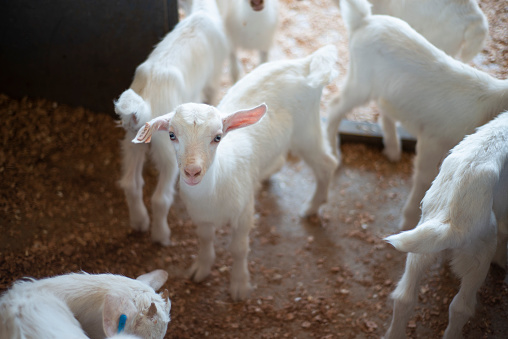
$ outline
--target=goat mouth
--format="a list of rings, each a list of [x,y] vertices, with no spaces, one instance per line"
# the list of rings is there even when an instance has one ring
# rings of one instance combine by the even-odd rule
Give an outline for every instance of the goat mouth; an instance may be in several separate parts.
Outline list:
[[[200,183],[201,182],[201,178],[195,178],[183,177],[183,181],[188,185],[190,186],[194,186]]]
[[[264,6],[264,1],[262,0],[261,1],[257,0],[251,0],[250,2],[251,8],[255,11],[259,11],[263,10]]]

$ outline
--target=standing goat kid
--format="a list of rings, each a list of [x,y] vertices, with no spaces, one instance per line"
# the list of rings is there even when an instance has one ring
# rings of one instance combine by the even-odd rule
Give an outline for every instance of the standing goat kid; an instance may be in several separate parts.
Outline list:
[[[239,48],[259,51],[259,62],[263,63],[268,61],[268,55],[273,42],[278,23],[278,0],[217,0],[218,6],[224,21],[226,32],[229,39],[231,49],[229,58],[232,82],[236,82],[240,77],[240,73],[243,68],[241,63],[238,58],[237,53]]]
[[[327,198],[329,183],[338,163],[326,144],[321,130],[319,109],[322,90],[336,74],[335,65],[337,57],[336,47],[329,45],[318,50],[306,58],[265,63],[252,71],[229,90],[217,108],[202,104],[183,104],[172,112],[151,121],[139,132],[134,142],[149,142],[154,131],[167,131],[176,151],[180,173],[180,194],[193,221],[196,225],[200,244],[197,258],[191,268],[192,280],[199,282],[208,277],[215,259],[213,243],[215,229],[229,223],[232,229],[231,251],[233,258],[230,290],[233,300],[246,299],[251,289],[247,260],[249,245],[248,235],[254,221],[254,205],[255,193],[260,183],[278,169],[289,151],[300,156],[312,169],[317,180],[317,187],[311,200],[307,202],[301,213],[302,217],[315,214]],[[250,107],[254,108],[238,111]]]
[[[476,0],[369,0],[373,5],[371,13],[394,16],[403,20],[435,46],[453,57],[457,57],[464,62],[469,62],[481,51],[488,35],[488,22],[486,16],[481,10]],[[339,0],[334,0],[337,4]]]
[[[328,136],[334,151],[338,152],[337,132],[341,121],[353,108],[367,103],[371,100],[377,100],[382,110],[381,119],[383,130],[384,152],[392,162],[400,159],[401,152],[400,141],[396,128],[396,121],[400,122],[417,140],[413,182],[410,194],[403,211],[402,229],[411,229],[417,224],[420,214],[419,204],[438,171],[438,165],[448,151],[476,128],[484,124],[508,108],[508,80],[499,80],[452,58],[431,44],[406,23],[398,18],[382,15],[371,15],[370,4],[365,0],[341,0],[341,10],[349,32],[350,65],[345,84],[340,94],[332,99],[329,109]]]
[[[93,338],[101,339],[107,336],[117,339],[124,338],[133,338],[132,334],[147,339],[163,339],[170,319],[170,303],[167,289],[160,295],[155,292],[167,281],[168,273],[160,269],[140,276],[135,280],[120,275],[75,273],[37,280],[19,281],[0,298],[0,338],[16,339]],[[119,330],[119,319],[123,313],[126,317],[122,335],[115,335]]]
[[[278,24],[278,0],[216,0],[221,15],[224,23],[224,27],[229,41],[230,49],[229,57],[231,77],[233,84],[241,77],[240,74],[243,68],[242,64],[238,58],[237,52],[240,48],[259,51],[259,64],[263,63],[267,61],[270,48],[272,47],[275,34]],[[187,14],[194,0],[179,0],[180,6]]]
[[[394,302],[393,318],[386,338],[405,338],[406,325],[412,310],[418,299],[418,287],[421,277],[443,251],[447,250],[450,256],[452,269],[461,280],[460,290],[451,302],[449,310],[449,324],[444,334],[445,338],[461,338],[462,327],[474,313],[476,302],[476,293],[484,281],[492,261],[506,269],[508,230],[508,111],[482,127],[474,134],[467,137],[455,147],[442,163],[441,170],[422,201],[422,217],[416,229],[387,237],[386,240],[399,250],[409,253],[407,258],[405,272],[392,295]]]
[[[169,140],[167,134],[155,135],[151,145],[135,145],[130,142],[142,125],[151,119],[166,113],[184,102],[201,102],[203,91],[206,102],[214,102],[219,83],[222,66],[227,55],[227,42],[223,29],[223,25],[214,0],[194,0],[192,14],[178,24],[156,47],[145,62],[138,66],[130,89],[126,90],[115,103],[115,109],[127,133],[121,145],[123,153],[122,177],[119,184],[124,190],[129,210],[131,228],[147,232],[150,222],[148,213],[143,201],[143,183],[142,172],[146,154],[150,150],[151,157],[159,173],[158,184],[152,196],[152,225],[151,236],[153,241],[166,245],[170,245],[170,230],[167,223],[167,216],[174,197],[174,187],[178,173],[174,160],[175,156],[172,148],[166,147]]]

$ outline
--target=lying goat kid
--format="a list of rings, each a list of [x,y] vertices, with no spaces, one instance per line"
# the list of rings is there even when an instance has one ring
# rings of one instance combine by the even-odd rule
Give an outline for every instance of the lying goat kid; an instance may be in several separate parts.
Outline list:
[[[154,292],[166,282],[168,274],[161,269],[140,276],[135,280],[120,275],[104,274],[91,275],[84,273],[75,273],[37,280],[19,281],[0,298],[0,338],[19,339],[25,338],[40,339],[67,338],[102,338],[106,336],[118,339],[136,336],[147,339],[159,339],[164,337],[170,318],[170,302],[167,289],[160,295]],[[119,322],[123,313],[125,323],[119,327]],[[115,336],[119,331],[123,333]]]

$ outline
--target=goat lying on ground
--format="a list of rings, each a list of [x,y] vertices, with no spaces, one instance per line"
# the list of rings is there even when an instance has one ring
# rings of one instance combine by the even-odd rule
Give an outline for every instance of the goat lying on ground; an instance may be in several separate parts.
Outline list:
[[[312,169],[317,179],[317,187],[312,198],[302,209],[301,215],[305,216],[317,213],[319,208],[327,199],[329,182],[337,165],[337,160],[331,153],[322,134],[319,111],[322,89],[336,74],[335,65],[337,57],[336,47],[329,45],[318,50],[306,58],[265,63],[248,74],[231,88],[217,107],[200,104],[184,104],[168,114],[150,121],[137,135],[135,142],[149,142],[154,131],[167,131],[176,151],[180,173],[180,194],[193,221],[196,225],[200,244],[197,258],[190,271],[195,282],[199,282],[209,275],[215,258],[213,239],[216,228],[229,223],[232,229],[231,249],[233,260],[230,291],[233,300],[246,298],[251,289],[247,260],[249,245],[248,235],[253,224],[255,193],[261,181],[280,168],[285,156],[289,151],[301,157]],[[254,108],[238,111],[250,107]]]
[[[454,59],[431,44],[402,20],[391,16],[371,15],[370,4],[365,0],[341,0],[341,11],[349,31],[350,39],[350,64],[346,82],[339,96],[333,98],[329,109],[328,136],[334,151],[338,152],[337,132],[340,122],[352,109],[373,99],[377,100],[382,110],[381,119],[384,136],[385,153],[389,159],[394,161],[400,159],[401,149],[396,127],[397,120],[417,139],[413,185],[403,212],[402,229],[411,229],[417,224],[420,214],[419,204],[438,171],[438,165],[450,149],[477,127],[483,125],[501,112],[508,109],[508,80],[499,80]]]
[[[481,51],[488,35],[488,22],[486,16],[481,10],[476,0],[369,0],[373,5],[372,14],[392,15],[405,21],[436,47],[453,57],[457,57],[464,62],[469,62]],[[334,0],[338,4],[340,0]]]
[[[123,331],[124,335],[114,338],[128,338],[130,334],[149,339],[164,338],[170,318],[169,314],[171,305],[167,290],[161,295],[155,293],[166,281],[168,274],[161,269],[140,276],[135,280],[120,275],[104,274],[91,275],[84,273],[69,274],[38,280],[19,281],[0,298],[0,338],[35,338],[39,339],[54,338],[101,338],[114,335],[119,331],[119,319],[123,313],[126,317]]]
[[[387,237],[386,240],[399,250],[409,252],[404,274],[393,294],[394,302],[393,318],[386,338],[404,338],[406,325],[417,299],[419,281],[426,270],[445,249],[451,257],[451,265],[453,270],[461,280],[460,290],[451,303],[449,311],[449,324],[443,337],[448,338],[460,337],[462,328],[470,316],[474,314],[476,302],[476,293],[487,275],[491,261],[505,268],[507,259],[508,217],[508,111],[482,127],[473,135],[468,136],[453,149],[443,162],[439,173],[422,201],[422,217],[416,229]],[[496,233],[498,229],[496,248]]]
[[[129,209],[131,227],[136,230],[147,231],[150,223],[149,217],[143,201],[143,183],[142,172],[146,153],[150,150],[151,157],[159,172],[158,183],[152,197],[152,215],[153,219],[151,236],[153,241],[166,245],[170,245],[170,230],[167,223],[167,216],[174,197],[174,186],[178,173],[173,149],[166,146],[169,140],[166,134],[155,135],[149,150],[149,145],[135,145],[130,142],[140,127],[149,120],[170,111],[183,102],[201,102],[203,91],[207,101],[214,102],[219,83],[223,63],[227,55],[227,43],[221,19],[214,0],[194,0],[192,14],[178,24],[156,47],[145,62],[138,66],[130,89],[126,90],[115,103],[115,111],[119,116],[126,131],[125,137],[122,143],[123,157],[122,176],[120,184],[125,193]]]

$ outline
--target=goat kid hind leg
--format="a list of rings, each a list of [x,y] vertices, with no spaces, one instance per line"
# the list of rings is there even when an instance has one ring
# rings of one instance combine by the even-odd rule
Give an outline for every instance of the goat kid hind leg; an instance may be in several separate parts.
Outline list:
[[[475,311],[477,292],[484,282],[489,270],[491,261],[495,251],[496,245],[496,227],[495,217],[492,218],[487,237],[474,239],[472,244],[467,247],[453,250],[451,266],[454,272],[458,277],[462,277],[459,291],[452,301],[449,307],[449,322],[444,334],[443,338],[446,339],[458,338],[462,337],[462,329],[470,317],[474,315]]]
[[[145,157],[150,145],[140,144],[133,144],[131,141],[135,135],[127,130],[125,137],[121,144],[122,150],[122,177],[119,182],[120,186],[124,191],[129,211],[130,225],[133,230],[146,232],[149,229],[150,221],[147,210],[143,201],[143,189],[144,181],[142,175],[143,166],[145,161]]]
[[[321,131],[321,126],[317,119],[313,122],[309,122],[307,127],[309,131],[314,131],[306,138],[302,138],[299,134],[293,142],[296,146],[296,153],[301,156],[305,163],[310,166],[316,179],[316,185],[312,196],[309,200],[305,202],[299,214],[302,218],[314,215],[318,213],[320,206],[326,202],[328,198],[329,187],[334,173],[339,163],[337,159],[331,152]]]
[[[408,230],[412,229],[417,225],[421,215],[420,204],[426,192],[430,187],[432,182],[439,172],[439,166],[440,162],[446,154],[446,151],[452,147],[447,148],[428,139],[418,138],[416,146],[416,155],[414,159],[412,185],[409,196],[403,209],[403,216],[399,228],[402,230]]]
[[[498,226],[497,247],[496,252],[493,258],[492,262],[497,265],[503,269],[506,269],[507,259],[507,253],[508,231],[508,216],[506,216],[502,219],[498,220]]]
[[[494,195],[493,209],[497,220],[497,247],[496,252],[492,261],[495,264],[499,266],[503,269],[506,269],[507,259],[508,226],[508,163],[505,163]]]
[[[406,337],[406,327],[416,303],[418,299],[418,288],[421,280],[426,271],[436,260],[440,253],[421,254],[419,253],[408,253],[407,256],[404,274],[398,283],[396,289],[392,292],[391,296],[393,300],[393,313],[390,326],[385,335],[385,339],[397,339]]]

